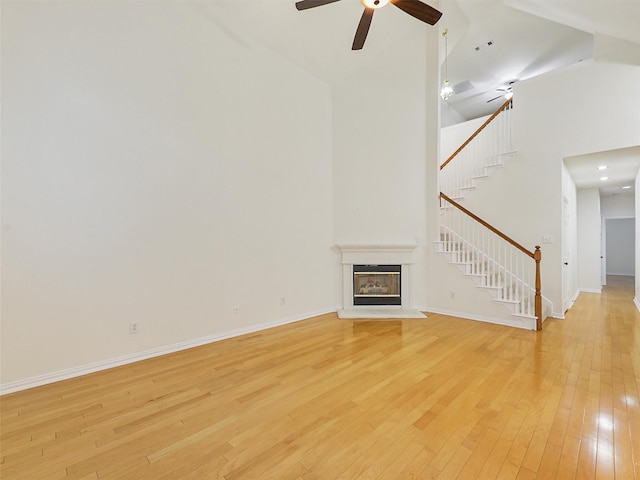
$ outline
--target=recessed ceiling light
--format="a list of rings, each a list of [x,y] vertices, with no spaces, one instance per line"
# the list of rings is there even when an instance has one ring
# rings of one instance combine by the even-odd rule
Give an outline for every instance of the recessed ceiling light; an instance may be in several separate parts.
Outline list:
[[[626,186],[622,186],[622,189],[631,189],[631,186],[627,185]]]
[[[607,166],[605,165],[600,165],[602,166],[598,166],[598,170],[606,170],[607,168]]]
[[[601,177],[600,176],[600,180],[605,181],[609,179],[609,177],[605,176]]]

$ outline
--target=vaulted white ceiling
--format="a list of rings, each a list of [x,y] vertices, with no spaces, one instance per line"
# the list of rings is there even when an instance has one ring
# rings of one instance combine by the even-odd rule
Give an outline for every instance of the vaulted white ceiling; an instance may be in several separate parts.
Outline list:
[[[391,5],[376,11],[364,49],[352,52],[351,45],[363,8],[359,0],[344,0],[303,11],[296,11],[295,0],[192,0],[193,6],[236,41],[250,48],[255,45],[273,50],[331,86],[343,81],[354,71],[376,61],[390,46],[389,38],[411,42],[422,28],[437,29],[441,57],[444,58],[444,43],[440,33],[446,28],[448,32],[448,81],[459,90],[442,107],[454,110],[456,118],[466,120],[490,114],[503,103],[502,97],[489,101],[504,93],[496,90],[513,82],[522,81],[582,60],[592,58],[594,54],[594,35],[605,35],[637,46],[640,53],[640,0],[443,0],[431,2],[424,0],[443,12],[441,20],[433,27],[424,24]],[[600,185],[603,194],[619,191],[621,185],[609,183],[610,188],[586,178],[588,172],[593,175],[592,163],[600,163],[604,154],[610,158],[610,177],[619,177],[612,173],[616,164],[627,173],[618,183],[630,183],[631,170],[637,171],[638,149],[604,153],[570,159],[567,164],[579,187]]]
[[[360,0],[345,0],[298,12],[294,0],[193,0],[193,4],[214,23],[240,42],[252,41],[275,51],[329,84],[335,84],[348,77],[350,73],[376,60],[380,53],[390,47],[388,39],[402,37],[408,42],[413,41],[412,33],[423,29],[449,30],[448,77],[451,84],[465,91],[455,94],[447,104],[466,120],[488,114],[500,105],[500,101],[487,102],[501,93],[495,90],[513,81],[521,81],[593,56],[593,37],[596,33],[617,38],[640,46],[640,0],[454,0],[426,1],[443,12],[442,19],[432,28],[390,5],[376,11],[364,49],[360,51],[351,51],[351,43],[363,9]],[[444,58],[444,43],[438,34],[440,52]]]
[[[448,28],[450,48],[448,60],[449,82],[463,91],[447,101],[448,106],[466,120],[491,113],[501,103],[500,99],[491,101],[503,92],[496,90],[512,83],[525,80],[594,56],[594,35],[604,35],[637,45],[640,65],[640,1],[634,0],[514,0],[492,1],[452,0],[441,2],[441,8],[444,12],[440,28]],[[451,39],[455,43],[451,49]]]

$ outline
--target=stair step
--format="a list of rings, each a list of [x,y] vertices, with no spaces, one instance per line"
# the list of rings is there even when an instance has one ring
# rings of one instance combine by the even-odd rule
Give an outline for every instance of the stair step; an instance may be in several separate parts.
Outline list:
[[[494,301],[507,304],[511,304],[516,305],[520,303],[522,301],[518,300],[507,300],[509,299],[496,298]]]
[[[486,274],[479,274],[467,273],[463,273],[463,275],[468,277],[475,278],[482,278],[486,277]]]
[[[512,150],[510,151],[504,152],[497,155],[499,157],[511,156],[512,155],[517,154],[520,152],[517,150]]]
[[[499,168],[504,166],[504,163],[502,162],[494,162],[496,163],[487,164],[483,167],[486,168]]]
[[[493,260],[484,260],[476,261],[472,259],[468,261],[449,261],[448,263],[457,266],[460,270],[462,276],[472,279],[478,288],[490,295],[493,302],[501,304],[508,310],[508,315],[519,320],[516,324],[524,328],[535,330],[537,322],[536,316],[527,312],[532,312],[534,291],[528,294],[528,290],[522,291],[522,285],[519,280],[514,280],[512,275],[505,271],[491,271],[483,273],[468,273],[473,269],[474,265],[493,264]],[[463,243],[465,250],[439,251],[440,254],[450,254],[447,258],[451,259],[454,255],[467,256],[477,254],[484,256],[481,252],[477,252],[472,248],[467,250],[467,244]],[[441,232],[441,235],[452,240],[436,242],[441,246],[456,244],[460,245],[464,242],[457,242],[457,237],[454,233]],[[487,285],[489,281],[507,282],[494,285]],[[503,298],[507,293],[517,297],[511,299]],[[543,319],[547,316],[543,306]],[[499,265],[497,269],[503,269]]]

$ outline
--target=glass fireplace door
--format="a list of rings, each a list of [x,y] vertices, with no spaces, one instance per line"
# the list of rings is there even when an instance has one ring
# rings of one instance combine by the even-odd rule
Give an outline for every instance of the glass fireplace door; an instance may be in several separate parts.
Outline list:
[[[401,265],[353,265],[353,279],[354,305],[401,305]]]

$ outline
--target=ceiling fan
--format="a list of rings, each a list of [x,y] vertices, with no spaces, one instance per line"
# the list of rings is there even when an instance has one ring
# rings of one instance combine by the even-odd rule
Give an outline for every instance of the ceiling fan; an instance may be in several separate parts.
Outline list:
[[[352,46],[352,50],[359,50],[363,48],[370,26],[372,19],[375,10],[383,7],[390,3],[394,5],[410,15],[430,25],[434,25],[440,18],[442,13],[430,6],[418,0],[360,0],[365,8],[357,28]],[[304,10],[336,2],[340,0],[302,0],[295,3],[297,10]]]
[[[485,103],[489,103],[496,100],[500,98],[510,99],[512,95],[512,85],[518,80],[512,80],[507,83],[505,87],[497,88],[496,91],[500,92],[504,92],[500,94],[500,95],[489,100]]]

